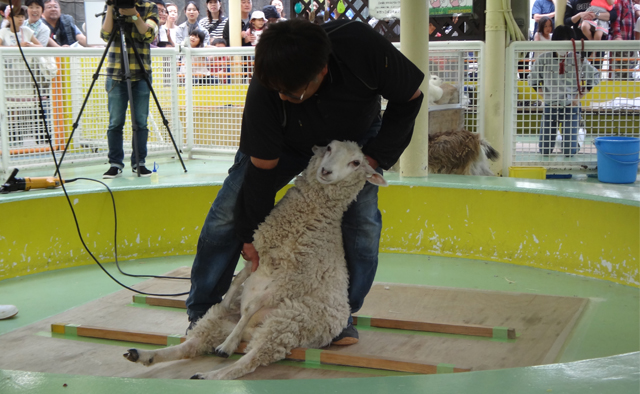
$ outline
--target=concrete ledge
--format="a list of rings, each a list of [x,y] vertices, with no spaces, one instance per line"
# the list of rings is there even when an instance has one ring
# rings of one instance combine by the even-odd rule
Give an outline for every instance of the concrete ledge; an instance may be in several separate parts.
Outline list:
[[[399,179],[396,173],[386,175],[392,186],[380,189],[380,204],[384,224],[381,241],[381,252],[437,255],[496,261],[572,273],[640,287],[640,189],[639,185],[612,185],[590,182],[439,175],[432,175],[425,179]],[[159,183],[152,183],[151,178],[136,178],[127,168],[123,177],[105,181],[114,192],[118,217],[118,258],[123,260],[195,253],[197,241],[204,219],[225,177],[231,158],[187,161],[188,174],[184,172],[178,162],[161,163]],[[38,272],[93,263],[79,240],[66,198],[60,189],[16,193],[0,196],[4,224],[0,239],[0,280]],[[68,193],[77,215],[85,242],[101,262],[114,261],[114,224],[112,201],[102,185],[79,181],[68,185]],[[92,166],[61,171],[64,178],[85,177],[99,178],[106,167]],[[18,174],[22,176],[51,175],[40,170],[40,174]]]

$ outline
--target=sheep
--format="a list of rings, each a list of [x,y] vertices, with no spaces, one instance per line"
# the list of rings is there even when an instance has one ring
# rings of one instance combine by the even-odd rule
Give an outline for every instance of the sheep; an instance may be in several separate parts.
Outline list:
[[[431,75],[429,79],[428,100],[431,105],[437,105],[456,104],[460,102],[458,89],[456,86],[446,83],[437,75]]]
[[[428,100],[429,104],[433,104],[437,101],[441,99],[443,95],[443,90],[440,86],[442,85],[443,81],[439,76],[435,75],[430,75],[429,79],[428,92]]]
[[[306,168],[254,234],[254,245],[260,256],[260,264],[255,272],[251,273],[251,263],[247,262],[243,270],[236,276],[222,302],[213,306],[188,334],[185,342],[179,345],[157,350],[130,349],[124,356],[127,360],[148,366],[160,362],[194,357],[211,351],[226,358],[236,350],[241,340],[248,342],[247,353],[236,362],[217,370],[193,375],[191,379],[235,379],[253,371],[260,365],[266,365],[282,359],[295,347],[320,347],[328,345],[342,330],[350,315],[347,290],[349,281],[343,247],[341,224],[343,214],[367,181],[380,186],[388,185],[383,177],[372,169],[358,145],[353,142],[332,141],[327,147],[313,147],[314,155]]]
[[[480,137],[477,133],[473,133],[466,130],[452,130],[429,134],[428,165],[430,173],[441,174],[480,175],[492,176],[495,174],[490,170],[487,159],[495,161],[499,158],[499,153],[485,140]]]

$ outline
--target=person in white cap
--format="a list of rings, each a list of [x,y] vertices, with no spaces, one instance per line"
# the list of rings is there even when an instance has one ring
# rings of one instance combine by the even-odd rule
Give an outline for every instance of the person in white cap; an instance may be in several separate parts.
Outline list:
[[[251,16],[251,19],[249,25],[249,29],[247,29],[247,33],[249,36],[253,36],[251,43],[254,47],[258,43],[261,35],[264,30],[267,19],[262,11],[254,11]]]
[[[12,305],[0,305],[0,320],[8,319],[14,316],[18,313],[18,309],[16,306]]]

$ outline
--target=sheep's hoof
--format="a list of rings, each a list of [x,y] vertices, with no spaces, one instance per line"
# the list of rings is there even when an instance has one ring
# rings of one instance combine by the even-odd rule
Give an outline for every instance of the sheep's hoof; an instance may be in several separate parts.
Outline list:
[[[139,354],[137,350],[135,349],[130,349],[129,348],[128,353],[123,354],[123,358],[124,357],[128,360],[133,362],[137,362],[139,358]]]
[[[229,358],[229,354],[223,351],[218,349],[219,348],[215,348],[214,350],[214,354],[217,356],[224,358]]]
[[[194,375],[190,377],[190,379],[195,380],[203,380],[204,378],[201,373],[198,373],[194,374]]]

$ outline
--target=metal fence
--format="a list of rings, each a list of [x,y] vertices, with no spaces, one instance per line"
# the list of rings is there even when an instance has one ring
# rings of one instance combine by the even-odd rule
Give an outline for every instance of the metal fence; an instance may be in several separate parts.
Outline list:
[[[585,43],[584,50],[580,42],[576,43],[575,58],[572,42],[514,42],[507,49],[505,113],[505,153],[504,170],[506,174],[509,166],[542,166],[552,171],[583,172],[594,172],[597,165],[597,152],[593,139],[602,136],[640,136],[640,60],[637,41],[591,41]],[[577,86],[579,81],[586,94],[579,100],[574,101],[575,95],[560,94],[570,85]],[[576,60],[578,65],[578,79],[576,79]],[[537,83],[537,92],[531,87]]]
[[[175,154],[169,130],[177,146],[187,158],[222,153],[234,154],[238,146],[241,122],[247,88],[253,72],[253,47],[237,48],[206,48],[190,49],[160,48],[152,50],[153,88],[158,100],[159,108],[152,97],[150,105],[148,151],[150,156]],[[105,90],[105,69],[95,76],[103,50],[99,48],[28,48],[23,51],[39,85],[47,128],[51,137],[54,152],[59,160],[67,144],[68,148],[62,166],[106,162],[108,152],[106,133],[108,125],[107,94]],[[53,167],[50,149],[39,109],[40,101],[30,76],[17,48],[1,48],[0,53],[0,170],[7,171],[14,167],[26,168]],[[430,44],[430,71],[456,87],[460,93],[458,103],[444,106],[463,107],[465,114],[465,128],[482,133],[482,104],[479,100],[482,80],[481,56],[484,44],[480,42],[440,42]],[[131,127],[128,115],[124,130],[124,141],[131,141]],[[125,155],[130,155],[131,147],[125,142]],[[96,76],[93,90],[88,91]]]

